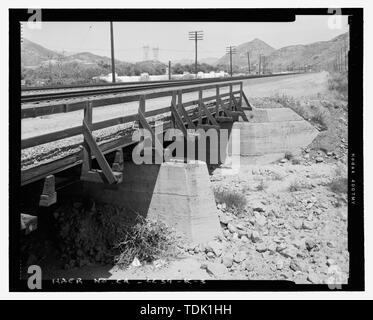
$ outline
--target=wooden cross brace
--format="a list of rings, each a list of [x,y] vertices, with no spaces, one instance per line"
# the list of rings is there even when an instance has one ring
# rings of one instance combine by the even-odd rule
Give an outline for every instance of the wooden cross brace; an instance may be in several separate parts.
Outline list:
[[[120,183],[123,177],[122,172],[114,172],[109,165],[104,155],[101,151],[95,139],[92,134],[90,127],[92,124],[92,107],[91,103],[88,103],[85,109],[83,122],[82,127],[84,139],[83,146],[83,160],[81,176],[81,180],[93,182],[113,184]],[[92,169],[92,155],[94,155],[99,165],[100,169]]]
[[[231,94],[231,98],[235,107],[236,110],[240,112],[240,114],[242,117],[244,121],[249,121],[243,109],[242,110],[242,106],[238,103],[237,103],[236,99],[233,94]]]

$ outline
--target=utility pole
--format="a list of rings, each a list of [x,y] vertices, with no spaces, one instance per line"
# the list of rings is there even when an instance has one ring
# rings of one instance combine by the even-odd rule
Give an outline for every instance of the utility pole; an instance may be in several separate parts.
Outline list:
[[[114,44],[113,27],[113,22],[110,22],[110,26],[111,44],[111,55],[112,73],[112,82],[114,83],[116,82],[115,75],[115,66],[114,49]]]
[[[232,59],[232,55],[235,54],[236,54],[236,47],[234,46],[230,46],[226,48],[226,53],[229,54],[230,58],[230,75],[232,78],[233,74]]]
[[[170,81],[171,79],[171,62],[169,59],[168,68],[168,75]]]
[[[259,76],[261,73],[261,56],[263,55],[259,54],[259,66],[258,70],[259,68],[258,72]]]
[[[188,35],[189,36],[189,40],[193,40],[195,43],[195,74],[197,78],[197,42],[203,40],[203,31],[190,31]]]
[[[248,67],[249,75],[251,73],[250,62],[250,54],[251,53],[247,52],[248,63]]]

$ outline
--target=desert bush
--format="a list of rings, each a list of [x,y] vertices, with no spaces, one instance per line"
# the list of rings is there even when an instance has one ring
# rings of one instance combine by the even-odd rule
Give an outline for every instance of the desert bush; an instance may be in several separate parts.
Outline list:
[[[125,234],[122,240],[116,244],[116,248],[120,252],[115,259],[117,265],[121,267],[126,267],[136,258],[141,262],[151,262],[160,258],[164,258],[173,254],[174,243],[175,238],[174,234],[168,226],[159,221],[146,219],[138,215],[137,223],[127,229]]]
[[[267,184],[265,183],[264,179],[261,179],[259,183],[256,188],[257,191],[263,191],[267,188]]]
[[[299,191],[303,189],[303,186],[299,181],[295,180],[291,182],[288,189],[289,189],[290,192],[294,192]]]
[[[336,92],[341,99],[346,100],[348,99],[348,72],[344,72],[340,73],[334,73],[330,75],[330,77],[328,81],[328,90]]]
[[[347,193],[348,189],[348,179],[345,177],[339,177],[341,178],[337,178],[331,181],[328,186],[331,191],[337,194],[343,194]]]
[[[246,205],[247,201],[244,195],[243,194],[236,191],[231,190],[219,189],[215,189],[214,192],[215,199],[217,203],[225,203],[228,208],[233,209],[237,209],[242,210]]]
[[[293,159],[294,156],[293,155],[290,151],[286,151],[284,157],[286,159],[289,161],[292,159]]]
[[[298,158],[293,158],[292,160],[292,164],[295,165],[301,164],[300,163],[300,159]]]
[[[91,264],[111,264],[120,261],[122,265],[132,262],[135,256],[140,260],[148,261],[159,253],[161,247],[165,245],[167,237],[172,233],[162,225],[149,222],[132,212],[123,208],[107,204],[74,202],[60,207],[53,213],[56,220],[56,235],[62,263],[65,268],[78,267]],[[139,238],[143,236],[143,240]]]
[[[324,111],[319,108],[317,108],[311,116],[310,119],[311,122],[318,125],[322,130],[327,130],[328,126],[327,125],[327,116],[325,111]]]

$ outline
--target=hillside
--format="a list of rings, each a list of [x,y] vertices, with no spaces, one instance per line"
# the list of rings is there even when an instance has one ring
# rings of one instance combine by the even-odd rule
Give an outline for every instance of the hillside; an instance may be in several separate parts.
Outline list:
[[[64,57],[63,55],[54,51],[48,49],[27,39],[23,38],[21,45],[21,61],[24,66],[38,66],[51,60],[63,59]]]
[[[248,61],[247,52],[251,53],[250,54],[250,60],[251,64],[258,64],[260,54],[267,56],[276,50],[275,49],[263,41],[259,39],[255,39],[251,41],[241,44],[236,47],[237,54],[233,55],[232,61],[233,59],[233,64],[242,67],[248,67]],[[215,63],[218,65],[225,65],[229,64],[229,56],[230,55],[226,54]]]
[[[349,41],[348,33],[345,33],[334,38],[328,41],[317,42],[307,45],[299,45],[284,47],[273,52],[268,58],[269,67],[275,67],[285,68],[292,65],[297,66],[302,66],[306,65],[316,67],[327,68],[333,63],[338,52],[340,55],[341,48],[346,47]]]
[[[248,67],[247,51],[250,55],[251,70],[257,70],[259,58],[259,54],[264,55],[266,70],[279,71],[301,67],[307,65],[316,69],[329,69],[334,62],[337,54],[341,52],[341,49],[348,45],[349,41],[349,33],[344,33],[328,41],[321,41],[306,45],[297,45],[287,46],[276,50],[261,40],[257,39],[237,46],[237,54],[233,55],[233,63],[235,67],[245,71]],[[227,53],[217,61],[217,64],[225,65],[229,65],[229,56]]]

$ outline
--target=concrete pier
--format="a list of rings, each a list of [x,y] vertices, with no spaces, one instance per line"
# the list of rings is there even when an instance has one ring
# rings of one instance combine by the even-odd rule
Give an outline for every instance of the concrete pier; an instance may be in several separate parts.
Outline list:
[[[283,158],[286,152],[290,152],[294,155],[300,154],[301,150],[309,145],[318,134],[318,130],[292,110],[288,108],[275,108],[271,109],[255,109],[251,111],[245,111],[250,122],[234,122],[232,130],[240,130],[240,146],[239,150],[241,158],[241,164],[266,164]]]
[[[128,208],[145,217],[162,221],[186,237],[186,239],[194,243],[202,243],[213,239],[222,234],[213,193],[210,184],[206,163],[201,161],[191,161],[185,162],[177,160],[173,160],[160,165],[152,164],[137,165],[131,162],[125,162],[123,169],[123,182],[115,186],[90,183],[85,184],[85,194],[98,201],[105,202]]]

